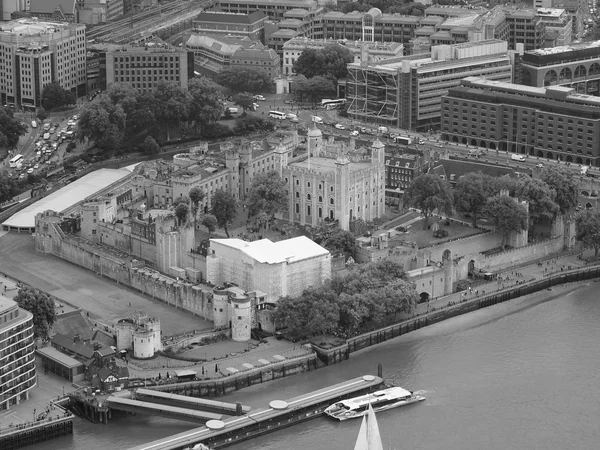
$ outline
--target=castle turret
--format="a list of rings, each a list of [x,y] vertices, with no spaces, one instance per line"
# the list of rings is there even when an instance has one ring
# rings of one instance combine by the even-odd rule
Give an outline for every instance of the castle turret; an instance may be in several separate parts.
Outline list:
[[[229,293],[226,289],[217,287],[213,289],[213,324],[215,328],[224,328],[228,326],[228,299]]]
[[[234,197],[239,198],[240,196],[239,188],[240,157],[239,153],[232,148],[231,148],[225,153],[226,161],[226,167],[228,171],[228,184],[231,193]]]
[[[321,151],[323,146],[322,139],[322,134],[321,130],[314,125],[313,127],[308,130],[307,137],[307,150],[309,157],[321,157]]]
[[[288,163],[288,151],[286,147],[283,143],[283,140],[280,140],[280,143],[275,147],[274,151],[275,165],[275,169],[278,173],[280,177],[283,175],[283,170],[287,167]]]
[[[230,293],[229,307],[229,315],[231,326],[232,340],[240,342],[244,342],[250,340],[251,336],[251,298],[244,294],[236,292],[234,293]]]

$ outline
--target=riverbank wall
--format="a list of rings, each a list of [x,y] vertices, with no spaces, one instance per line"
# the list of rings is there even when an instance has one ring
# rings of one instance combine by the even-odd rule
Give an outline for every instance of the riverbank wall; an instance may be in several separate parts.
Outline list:
[[[427,313],[417,317],[347,339],[345,344],[327,349],[322,348],[313,343],[312,347],[322,362],[327,365],[335,364],[350,359],[350,354],[433,324],[461,315],[527,295],[554,287],[561,284],[584,281],[600,277],[600,266],[593,266],[558,273],[530,282],[504,289],[475,298],[466,300],[446,308]]]

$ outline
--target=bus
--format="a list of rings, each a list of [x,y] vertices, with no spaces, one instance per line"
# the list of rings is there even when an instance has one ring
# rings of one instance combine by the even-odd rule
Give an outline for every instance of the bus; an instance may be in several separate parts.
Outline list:
[[[23,159],[23,155],[21,154],[16,154],[10,161],[10,168],[15,168],[19,165],[22,164]]]
[[[336,100],[328,99],[324,99],[322,100],[321,101],[321,108],[324,108],[329,110],[334,109],[336,109],[342,107],[346,104],[346,99],[334,99]]]
[[[286,113],[281,112],[277,111],[270,111],[269,113],[269,117],[280,120],[283,120],[287,119]]]
[[[406,145],[410,145],[412,143],[412,139],[409,137],[401,136],[397,136],[393,138],[394,142],[397,143]]]

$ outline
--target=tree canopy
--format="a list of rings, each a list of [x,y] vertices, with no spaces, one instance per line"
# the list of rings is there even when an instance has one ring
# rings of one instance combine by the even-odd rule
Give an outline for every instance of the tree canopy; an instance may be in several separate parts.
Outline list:
[[[54,300],[47,294],[37,289],[26,286],[21,288],[13,299],[19,306],[33,314],[34,338],[47,341],[49,337],[49,332],[54,322],[56,317]]]
[[[202,216],[201,223],[207,230],[209,234],[209,236],[213,234],[215,232],[218,225],[217,220],[215,216],[211,214],[206,214]]]
[[[405,194],[405,198],[410,206],[420,209],[425,219],[423,229],[427,229],[429,218],[434,211],[444,212],[451,215],[453,207],[453,193],[451,185],[445,180],[443,180],[438,176],[430,174],[423,174],[413,179]]]
[[[270,172],[259,173],[254,176],[249,191],[245,204],[249,212],[249,216],[255,216],[262,212],[266,213],[271,219],[277,213],[287,210],[288,195],[286,191],[286,184],[277,171],[268,171]]]
[[[175,216],[177,217],[179,226],[185,225],[187,221],[188,216],[190,209],[188,203],[182,202],[178,204],[177,204],[175,208]]]
[[[573,172],[565,168],[558,166],[546,166],[542,171],[540,179],[545,182],[548,186],[556,192],[556,196],[555,201],[559,206],[561,214],[565,214],[572,208],[578,204],[578,184]]]
[[[9,108],[0,106],[0,148],[14,148],[17,144],[20,136],[24,135],[27,130],[26,126],[14,117],[13,111]]]
[[[218,189],[213,193],[211,200],[211,213],[216,218],[218,226],[224,230],[228,238],[229,236],[228,229],[237,216],[237,200],[230,194],[222,189]]]
[[[154,90],[155,101],[160,105],[155,114],[159,121],[167,125],[167,140],[170,136],[170,127],[177,126],[183,121],[187,121],[190,115],[192,100],[191,94],[177,83],[160,80],[157,84]]]
[[[95,141],[99,147],[107,149],[115,149],[119,148],[125,135],[126,114],[120,104],[114,104],[108,95],[102,94],[95,98],[91,103],[86,104],[82,109],[80,114],[78,128],[78,135],[80,139],[87,137]]]
[[[596,209],[587,209],[578,213],[575,219],[576,231],[576,238],[583,243],[586,248],[594,248],[596,259],[600,250],[600,210]]]
[[[284,327],[294,336],[307,336],[340,330],[345,333],[355,335],[368,327],[378,325],[399,312],[411,312],[416,304],[418,296],[412,283],[407,281],[405,272],[401,264],[391,261],[383,260],[356,266],[345,276],[337,277],[321,286],[307,289],[298,297],[284,297],[278,300],[274,316],[275,322]]]
[[[199,126],[205,126],[216,122],[220,117],[223,111],[222,96],[222,88],[218,84],[207,78],[204,77],[200,78],[195,78],[189,81],[188,86],[188,90],[192,97],[190,113],[190,120],[194,121]]]
[[[294,63],[293,70],[299,75],[303,75],[308,79],[319,76],[326,77],[332,80],[338,80],[347,76],[347,64],[354,61],[354,56],[350,50],[342,45],[336,43],[326,45],[321,49],[313,49],[309,48],[304,50]]]
[[[5,201],[11,200],[16,193],[16,182],[10,177],[6,171],[0,171],[0,203],[7,202]]]
[[[244,111],[252,109],[254,101],[254,95],[248,92],[241,92],[234,95],[232,101],[233,99],[234,104],[240,106]]]
[[[513,198],[505,195],[497,195],[490,198],[483,209],[482,214],[494,222],[496,228],[502,235],[502,247],[505,248],[509,234],[513,232],[519,232],[527,229],[528,220],[528,216],[526,207]]]
[[[57,82],[51,82],[44,87],[42,93],[42,106],[46,109],[52,109],[64,106],[75,104],[76,100],[75,96],[72,92],[65,89]]]
[[[153,137],[149,135],[145,139],[141,146],[145,153],[149,155],[155,155],[161,152],[161,148],[159,145]]]
[[[293,93],[296,100],[301,102],[306,101],[315,102],[323,98],[335,96],[336,92],[336,87],[333,80],[330,78],[322,76],[315,76],[309,79],[307,79],[304,75],[300,75],[294,78],[294,88]]]
[[[556,191],[541,180],[528,177],[523,177],[516,183],[515,190],[515,196],[520,199],[528,201],[529,205],[528,209],[530,221],[534,224],[538,223],[541,219],[547,219],[552,220],[559,214],[560,210],[559,206],[555,201],[556,195]]]
[[[254,92],[261,92],[267,89],[271,83],[271,79],[267,73],[263,70],[250,68],[244,69],[237,67],[230,67],[225,69],[220,73],[219,80],[219,84],[228,88],[235,92],[247,91]]]
[[[455,202],[455,206],[458,211],[462,213],[470,214],[472,218],[473,226],[477,227],[477,220],[481,213],[490,195],[493,188],[493,184],[490,176],[479,172],[471,172],[461,176],[456,184],[454,194]]]

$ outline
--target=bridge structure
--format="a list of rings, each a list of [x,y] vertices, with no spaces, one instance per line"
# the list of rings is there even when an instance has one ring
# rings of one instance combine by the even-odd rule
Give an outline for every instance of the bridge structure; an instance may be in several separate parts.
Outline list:
[[[140,401],[122,397],[110,396],[105,400],[105,404],[109,409],[139,414],[153,415],[199,423],[205,423],[212,420],[222,420],[225,416],[222,414],[192,409]]]
[[[143,388],[139,388],[134,391],[134,399],[143,402],[149,402],[164,405],[208,412],[225,415],[233,415],[240,416],[249,412],[251,408],[240,403],[235,403],[223,402],[201,398],[187,396]]]
[[[210,420],[204,426],[135,447],[129,450],[177,450],[189,448],[202,444],[208,446],[212,449],[219,449],[243,441],[320,416],[328,406],[340,400],[378,389],[383,383],[383,379],[376,376],[367,375],[356,378],[284,401],[280,400],[274,400],[270,402],[268,407],[256,410],[241,416]]]

